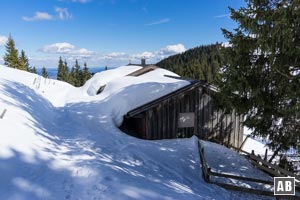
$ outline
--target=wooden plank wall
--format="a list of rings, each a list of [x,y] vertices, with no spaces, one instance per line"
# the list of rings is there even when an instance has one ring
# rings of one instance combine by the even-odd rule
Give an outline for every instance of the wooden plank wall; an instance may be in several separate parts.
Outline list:
[[[226,114],[215,105],[213,98],[213,92],[207,91],[200,86],[193,89],[166,100],[162,101],[159,105],[143,112],[141,116],[144,116],[143,126],[138,130],[140,136],[145,139],[150,139],[154,140],[159,139],[168,139],[182,137],[191,137],[192,135],[196,135],[202,139],[209,140],[215,138],[224,143],[237,147],[241,146],[243,133],[241,122],[243,118],[234,112]],[[178,113],[195,112],[195,127],[189,128],[178,128]]]

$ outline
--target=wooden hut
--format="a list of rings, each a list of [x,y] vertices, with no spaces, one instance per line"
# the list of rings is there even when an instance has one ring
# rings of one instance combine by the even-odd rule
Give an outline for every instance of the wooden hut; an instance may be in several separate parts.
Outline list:
[[[120,129],[128,134],[139,138],[152,140],[161,139],[167,139],[185,137],[189,137],[195,135],[204,140],[215,140],[237,147],[241,145],[243,138],[243,125],[242,127],[243,116],[238,115],[233,111],[228,114],[219,108],[216,103],[215,98],[217,92],[216,88],[203,82],[194,80],[190,80],[190,84],[173,92],[154,100],[131,111],[126,114]]]

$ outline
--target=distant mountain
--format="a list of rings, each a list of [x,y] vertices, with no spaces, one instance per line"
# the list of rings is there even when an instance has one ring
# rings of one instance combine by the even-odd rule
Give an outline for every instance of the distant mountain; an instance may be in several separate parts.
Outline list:
[[[219,73],[219,69],[221,65],[221,59],[220,50],[221,44],[217,44],[205,45],[193,48],[183,53],[171,56],[155,64],[160,67],[174,72],[181,76],[193,78],[206,81],[211,83],[215,81]]]

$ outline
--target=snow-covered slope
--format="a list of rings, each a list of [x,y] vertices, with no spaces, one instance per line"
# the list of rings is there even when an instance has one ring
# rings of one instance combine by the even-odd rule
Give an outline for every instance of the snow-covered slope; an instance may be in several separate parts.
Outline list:
[[[253,150],[256,155],[260,155],[263,157],[264,157],[266,149],[268,150],[268,155],[270,155],[274,152],[265,144],[268,142],[264,141],[258,139],[260,138],[257,138],[249,137],[252,131],[249,128],[245,127],[244,128],[244,135],[243,140],[247,139],[246,140],[245,144],[244,142],[243,150],[249,153],[253,152],[251,151]],[[248,139],[247,137],[248,135]]]
[[[122,121],[122,116],[130,110],[145,103],[188,84],[188,82],[164,77],[164,74],[175,75],[170,72],[162,69],[158,69],[137,77],[126,77],[125,75],[139,68],[134,66],[125,66],[118,69],[112,70],[97,74],[81,88],[75,88],[69,84],[54,80],[45,79],[37,75],[5,67],[0,67],[0,115],[6,109],[4,117],[0,121],[0,199],[102,199],[226,199],[255,198],[250,195],[245,195],[225,190],[217,186],[205,183],[203,179],[200,165],[196,138],[155,141],[146,141],[128,136],[120,131],[117,127]],[[100,95],[95,95],[98,87],[106,84],[104,91]]]

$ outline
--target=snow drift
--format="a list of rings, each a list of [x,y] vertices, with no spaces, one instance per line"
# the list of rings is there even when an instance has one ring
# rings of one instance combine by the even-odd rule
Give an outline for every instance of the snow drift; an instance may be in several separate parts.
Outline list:
[[[135,66],[125,66],[96,74],[82,87],[76,88],[66,83],[50,79],[46,79],[34,74],[5,67],[0,67],[0,114],[6,109],[4,117],[0,121],[0,199],[136,199],[252,199],[257,197],[229,191],[203,181],[197,146],[197,138],[150,141],[141,140],[122,133],[118,128],[122,121],[123,115],[132,109],[190,83],[186,81],[164,77],[164,75],[176,75],[171,72],[162,69],[158,69],[137,77],[130,77],[125,75],[140,68]],[[99,87],[106,85],[101,94],[95,95]]]

